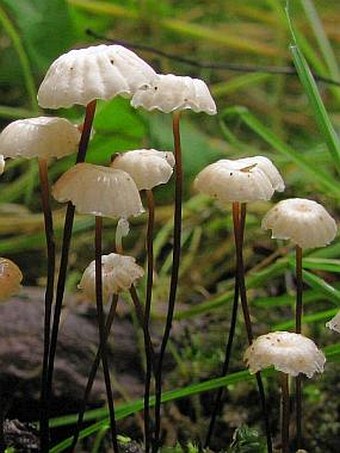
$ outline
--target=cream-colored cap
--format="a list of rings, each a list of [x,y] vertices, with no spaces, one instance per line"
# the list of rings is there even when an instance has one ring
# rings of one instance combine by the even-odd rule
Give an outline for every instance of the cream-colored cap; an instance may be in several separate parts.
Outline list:
[[[131,100],[131,105],[136,108],[141,107],[149,111],[153,110],[157,110],[168,113],[178,110],[190,109],[196,112],[204,112],[210,115],[217,114],[216,106],[207,86],[204,81],[186,76],[178,76],[171,74],[159,75],[150,82],[143,85],[136,91]]]
[[[173,153],[169,152],[160,151],[153,149],[141,149],[129,151],[116,155],[111,164],[112,168],[120,169],[125,171],[131,175],[135,182],[139,190],[150,189],[158,185],[167,183],[173,172],[173,168],[175,164]]]
[[[5,169],[5,161],[4,156],[0,154],[0,175],[3,174],[3,173]]]
[[[260,200],[270,200],[275,190],[280,192],[284,190],[284,183],[280,174],[277,169],[269,159],[263,156],[254,156],[256,157],[245,158],[234,160],[223,159],[209,165],[198,174],[194,182],[194,186],[198,191],[216,199],[221,203],[234,202],[252,202]]]
[[[320,351],[312,340],[300,334],[283,331],[277,331],[258,337],[247,349],[244,355],[244,360],[248,367],[251,375],[265,368],[272,366],[277,370],[295,377],[301,372],[310,378],[317,372],[322,373],[324,369],[324,365],[326,361],[324,354]]]
[[[339,333],[340,333],[340,311],[338,311],[338,312],[331,320],[326,323],[326,327]]]
[[[143,268],[136,264],[134,257],[110,253],[112,254],[102,256],[102,275],[103,301],[107,302],[109,297],[113,294],[117,294],[123,291],[128,290],[135,281],[143,276],[144,272]],[[96,297],[95,272],[95,261],[92,261],[85,270],[78,286],[90,300],[95,301]]]
[[[79,163],[62,175],[52,188],[52,193],[55,199],[60,202],[64,202],[71,201],[74,205],[79,213],[96,215],[106,217],[119,217],[127,218],[131,216],[136,216],[144,212],[139,192],[135,183],[130,175],[124,171],[102,166],[85,163]]]
[[[272,230],[272,238],[277,239],[289,239],[295,244],[304,249],[326,246],[335,238],[337,231],[337,226],[335,221],[329,214],[323,206],[313,200],[296,198],[284,200],[275,205],[265,216],[262,221],[262,228],[266,230],[268,229]]]
[[[0,302],[9,298],[13,295],[19,292],[21,288],[21,282],[23,278],[22,272],[16,264],[12,261],[6,258],[0,257]]]
[[[70,107],[75,104],[85,105],[96,99],[108,100],[118,95],[130,98],[141,84],[149,83],[156,75],[155,71],[144,61],[133,52],[120,45],[101,45],[74,50],[62,55],[52,63],[38,91],[38,102],[41,107],[53,109]]]
[[[54,157],[59,158],[70,154],[76,151],[80,140],[80,133],[77,127],[65,119],[54,117],[45,117],[40,117],[18,120],[11,123],[0,133],[0,153],[7,157],[13,158],[20,157],[28,158],[28,159],[37,157],[46,159]]]

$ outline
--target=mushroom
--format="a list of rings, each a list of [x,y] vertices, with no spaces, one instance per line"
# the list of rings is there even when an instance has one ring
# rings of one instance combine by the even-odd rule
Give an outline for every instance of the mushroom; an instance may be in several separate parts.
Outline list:
[[[340,311],[338,311],[338,312],[331,320],[326,323],[326,327],[339,333],[340,333]]]
[[[289,453],[289,376],[297,377],[301,372],[310,378],[316,373],[322,373],[324,369],[324,365],[326,361],[324,354],[320,351],[312,340],[300,334],[283,331],[278,331],[259,336],[248,348],[244,355],[244,360],[251,374],[257,373],[258,371],[271,366],[282,373],[282,382],[281,380],[282,391],[282,453]]]
[[[16,264],[11,260],[6,258],[0,257],[0,301],[6,300],[20,291],[21,287],[21,282],[23,278],[22,272]]]
[[[262,155],[234,160],[223,159],[207,166],[195,177],[194,186],[198,191],[215,199],[223,206],[231,201],[234,230],[234,236],[236,252],[236,270],[234,290],[234,300],[224,362],[221,375],[226,375],[228,371],[231,351],[235,330],[239,295],[240,297],[249,345],[253,339],[251,321],[246,292],[243,257],[243,242],[246,214],[246,203],[261,200],[269,200],[276,190],[280,192],[284,190],[284,182],[278,170],[270,160]],[[208,445],[214,430],[217,413],[223,393],[222,387],[217,393],[215,404],[206,439],[206,445]],[[259,394],[262,400],[263,409],[265,408],[263,388],[260,375],[258,375]],[[264,409],[264,416],[266,424],[267,440],[268,449],[271,450],[271,442],[266,413]]]
[[[135,257],[112,253],[108,255],[102,255],[101,261],[102,263],[103,299],[104,302],[107,302],[109,297],[113,294],[117,294],[123,291],[128,290],[135,281],[144,275],[144,271],[136,262]],[[78,286],[90,300],[95,300],[96,296],[95,289],[95,261],[92,261],[85,270]]]
[[[202,112],[212,115],[217,113],[216,106],[207,86],[202,80],[168,74],[166,75],[158,75],[149,82],[140,86],[131,99],[131,105],[136,108],[141,107],[149,111],[156,110],[166,113],[172,113],[175,163],[175,201],[174,224],[173,255],[172,271],[168,304],[167,319],[161,344],[158,370],[155,377],[156,386],[155,399],[155,448],[158,448],[160,433],[160,418],[162,365],[167,344],[171,329],[177,291],[180,256],[181,239],[182,195],[183,175],[180,136],[180,113],[184,110],[190,109],[196,112]],[[149,449],[149,437],[146,441],[146,449]]]
[[[284,200],[275,205],[265,216],[262,221],[262,228],[266,230],[269,229],[272,231],[272,238],[281,239],[288,239],[295,244],[296,266],[296,298],[295,321],[295,333],[301,333],[303,306],[303,289],[302,266],[303,249],[326,246],[335,238],[337,231],[336,221],[330,216],[323,206],[313,200],[296,198]],[[296,408],[297,442],[299,449],[302,442],[302,379],[297,375],[296,382]]]
[[[5,161],[4,156],[0,154],[0,175],[3,174],[3,173],[5,169]]]

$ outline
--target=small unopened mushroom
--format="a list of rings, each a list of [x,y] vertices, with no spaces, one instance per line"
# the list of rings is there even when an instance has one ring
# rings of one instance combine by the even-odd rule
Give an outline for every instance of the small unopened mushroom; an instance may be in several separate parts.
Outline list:
[[[85,163],[81,163],[76,165],[63,174],[55,184],[52,189],[52,193],[55,199],[60,202],[65,202],[70,201],[75,205],[77,212],[85,214],[92,214],[96,216],[109,217],[120,217],[127,218],[131,216],[136,216],[144,212],[139,193],[135,183],[130,175],[124,171],[102,166]]]
[[[142,149],[129,151],[115,155],[110,167],[123,170],[130,174],[135,182],[139,190],[149,190],[158,185],[167,183],[173,173],[173,169],[175,162],[173,153],[169,152],[160,151],[153,149]]]
[[[136,92],[131,100],[131,105],[136,108],[141,107],[147,110],[157,110],[168,113],[180,110],[190,109],[196,112],[204,112],[211,115],[216,114],[216,106],[207,86],[204,81],[186,76],[179,76],[170,74],[158,75],[148,83],[141,86]]]
[[[261,200],[270,200],[275,190],[280,192],[284,190],[284,182],[278,170],[269,159],[263,156],[254,156],[256,157],[245,158],[234,160],[223,159],[209,165],[198,174],[195,180],[194,185],[197,190],[216,199],[221,203],[234,202],[239,202],[243,203]]]
[[[331,320],[326,323],[326,327],[339,333],[340,333],[340,311],[338,311],[338,312]]]
[[[103,44],[86,48],[72,50],[62,55],[52,63],[38,91],[38,104],[44,108],[58,109],[62,107],[67,108],[77,104],[86,106],[92,101],[98,99],[108,100],[118,95],[129,97],[143,84],[148,83],[156,76],[155,71],[143,60],[130,50],[119,45],[106,45]]]
[[[145,274],[143,268],[136,264],[134,257],[112,253],[108,255],[102,255],[102,273],[103,295],[103,301],[107,302],[109,298],[113,294],[117,294],[123,291],[129,290],[131,286],[140,278]],[[95,270],[95,261],[92,261],[85,270],[78,286],[90,300],[96,300]]]
[[[15,121],[9,124],[0,134],[0,153],[7,157],[14,158],[21,157],[29,159],[36,157],[40,159],[60,158],[76,151],[80,140],[80,133],[77,127],[65,119],[56,117],[50,117],[40,116],[42,117],[31,118]]]
[[[0,301],[4,301],[20,291],[21,287],[21,282],[23,278],[22,272],[16,264],[12,261],[6,258],[0,257]]]
[[[5,167],[5,161],[4,156],[0,154],[0,175],[3,174]]]
[[[337,226],[335,221],[329,214],[323,206],[313,200],[296,198],[282,200],[268,212],[263,219],[262,226],[265,230],[269,229],[272,230],[272,238],[281,239],[288,239],[303,249],[320,247],[325,246],[331,242],[335,237],[337,232]]]
[[[324,355],[317,347],[313,341],[303,335],[292,332],[278,331],[259,336],[247,349],[244,355],[244,359],[249,369],[250,373],[254,374],[262,369],[272,366],[279,371],[286,373],[292,376],[297,376],[300,372],[310,378],[316,373],[322,373],[324,369],[324,365],[326,360]]]

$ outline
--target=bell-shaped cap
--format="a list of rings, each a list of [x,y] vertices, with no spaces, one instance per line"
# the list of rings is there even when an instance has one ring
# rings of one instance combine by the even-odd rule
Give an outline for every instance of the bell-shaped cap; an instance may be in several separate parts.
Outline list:
[[[46,159],[54,157],[59,158],[70,154],[76,151],[80,140],[80,133],[77,127],[65,119],[54,117],[40,117],[18,120],[11,123],[0,133],[0,153],[7,157],[13,158],[22,157],[30,159],[36,157]]]
[[[85,163],[79,163],[70,169],[61,176],[52,188],[52,193],[55,199],[60,202],[66,202],[71,201],[79,213],[88,214],[92,214],[96,216],[127,218],[131,216],[136,216],[144,212],[139,193],[135,183],[130,175],[124,171],[102,166]]]
[[[339,333],[340,333],[340,311],[338,311],[338,312],[331,320],[326,323],[326,327]]]
[[[247,349],[244,355],[244,360],[249,369],[250,373],[253,374],[264,368],[272,366],[277,370],[295,377],[301,372],[310,378],[317,372],[322,373],[324,369],[324,365],[326,361],[324,354],[320,351],[312,340],[300,334],[283,331],[277,331],[258,337]]]
[[[134,257],[110,253],[112,254],[102,256],[102,275],[103,301],[107,302],[109,297],[113,294],[117,294],[128,289],[135,283],[137,279],[141,278],[144,274],[143,268],[136,264]],[[95,301],[96,297],[95,272],[95,261],[92,261],[85,270],[78,286],[78,288],[82,290],[88,299]]]
[[[296,198],[284,200],[275,205],[265,216],[262,221],[262,228],[266,230],[268,229],[272,230],[272,238],[279,239],[289,239],[295,244],[304,249],[326,246],[335,238],[337,231],[337,226],[335,221],[329,214],[322,205],[312,200]]]
[[[173,172],[173,168],[175,164],[173,153],[169,152],[160,151],[153,149],[139,149],[125,152],[121,154],[117,154],[114,158],[111,164],[112,168],[120,169],[125,171],[131,175],[135,182],[139,190],[151,189],[158,185],[167,183]]]
[[[3,174],[5,167],[5,161],[4,156],[0,154],[0,175]]]
[[[90,102],[96,99],[108,100],[118,95],[129,97],[143,84],[147,83],[156,76],[155,70],[133,52],[119,45],[101,45],[74,50],[62,55],[52,63],[38,91],[38,102],[41,107],[50,109],[67,108],[75,104],[86,106]]]
[[[19,292],[21,288],[21,282],[23,278],[22,272],[16,264],[12,261],[6,258],[0,257],[0,302],[9,298],[13,295]]]
[[[269,159],[263,156],[254,156],[256,157],[245,158],[234,160],[223,159],[209,165],[198,174],[194,182],[195,188],[200,192],[214,198],[222,203],[231,202],[252,202],[260,200],[270,200],[275,190],[280,192],[284,190],[284,183],[280,174],[277,169]]]
[[[165,113],[168,113],[179,110],[191,109],[195,112],[204,112],[210,115],[217,114],[216,106],[207,86],[204,81],[186,76],[178,76],[171,74],[166,75],[159,75],[150,82],[143,85],[136,91],[131,100],[131,105],[136,108],[141,107],[149,111],[154,110],[158,110]]]

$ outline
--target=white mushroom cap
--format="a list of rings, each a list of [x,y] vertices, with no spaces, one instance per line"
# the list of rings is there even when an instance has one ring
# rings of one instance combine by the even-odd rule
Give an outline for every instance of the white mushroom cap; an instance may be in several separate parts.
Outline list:
[[[75,152],[80,140],[80,133],[77,127],[65,119],[54,117],[45,117],[40,117],[18,120],[11,123],[0,133],[0,152],[6,157],[14,158],[18,157],[31,158],[37,157],[47,159],[53,157],[60,158]]]
[[[262,221],[262,229],[272,229],[272,238],[279,239],[289,239],[302,248],[310,248],[326,246],[335,238],[337,231],[337,226],[335,221],[328,213],[323,206],[313,200],[296,198],[284,200],[275,205],[265,216]]]
[[[134,257],[110,253],[112,254],[102,256],[102,274],[103,296],[104,303],[105,301],[106,303],[111,294],[117,294],[122,291],[128,290],[135,281],[143,276],[144,272],[143,268],[136,264]],[[95,300],[96,296],[95,279],[95,261],[92,261],[85,270],[78,286],[90,300]]]
[[[331,320],[326,323],[326,327],[339,333],[340,333],[340,311],[338,311],[338,312]]]
[[[196,112],[204,112],[210,115],[217,114],[216,106],[207,86],[204,81],[186,76],[178,76],[171,74],[159,75],[150,82],[143,85],[136,91],[131,100],[131,105],[136,108],[141,107],[149,111],[157,109],[163,112],[168,113],[178,110],[191,109]]]
[[[275,191],[284,191],[284,182],[279,172],[270,160],[263,156],[254,156],[256,157],[245,158],[234,160],[223,159],[209,165],[198,174],[194,182],[195,188],[200,192],[215,198],[222,203],[231,202],[249,202],[261,200],[269,200]]]
[[[244,355],[244,360],[248,367],[251,375],[265,368],[272,366],[277,370],[288,374],[292,376],[297,376],[300,372],[311,378],[315,372],[322,373],[324,369],[324,365],[326,360],[324,355],[317,347],[313,341],[300,334],[283,331],[279,331],[266,334],[259,337],[248,347]]]
[[[62,175],[52,188],[52,193],[55,199],[60,202],[72,201],[79,213],[110,217],[120,217],[127,218],[131,216],[136,216],[144,212],[139,193],[135,183],[130,175],[124,171],[86,163],[79,163]]]
[[[0,175],[3,174],[5,167],[5,161],[4,156],[0,154]]]
[[[85,105],[96,99],[108,100],[118,95],[129,97],[143,84],[147,83],[156,76],[155,71],[145,62],[133,52],[119,45],[106,45],[102,44],[81,49],[72,50],[62,55],[52,63],[38,91],[38,102],[41,107],[53,109],[70,107],[75,104]]]
[[[158,185],[167,183],[173,172],[173,168],[175,164],[175,159],[173,153],[169,152],[160,151],[153,149],[142,149],[130,151],[117,155],[111,164],[111,167],[123,170],[130,174],[134,180],[139,190],[150,189]]]
[[[0,257],[0,301],[7,299],[19,291],[21,287],[21,282],[23,278],[22,272],[16,264],[12,261],[8,259]]]

